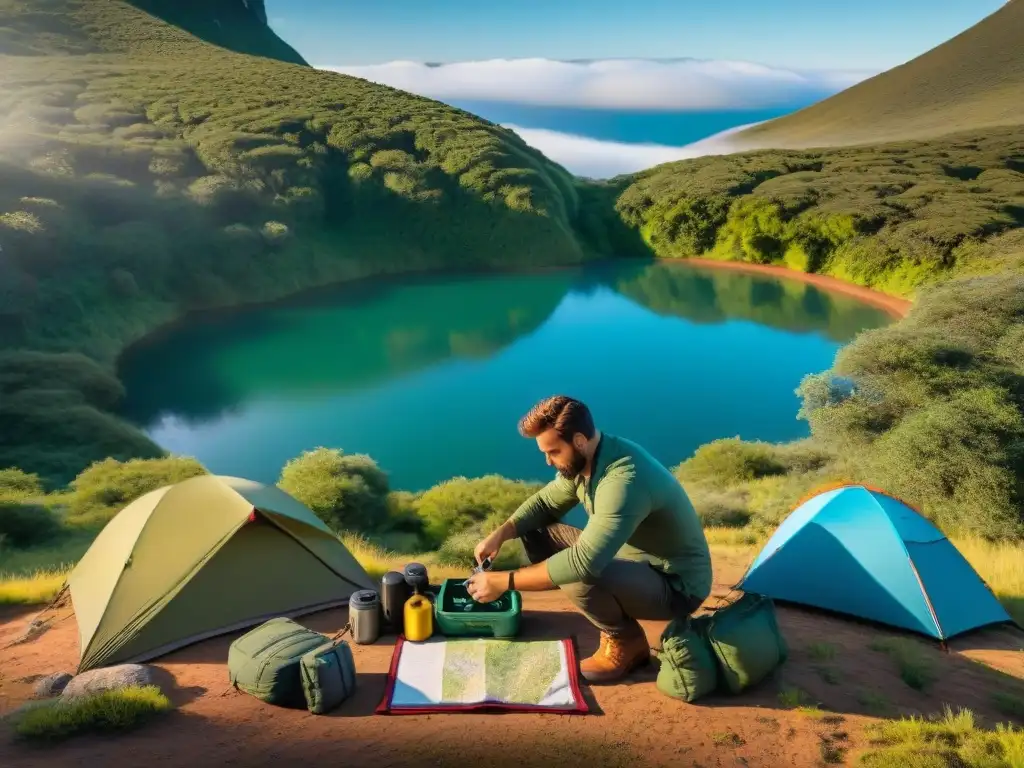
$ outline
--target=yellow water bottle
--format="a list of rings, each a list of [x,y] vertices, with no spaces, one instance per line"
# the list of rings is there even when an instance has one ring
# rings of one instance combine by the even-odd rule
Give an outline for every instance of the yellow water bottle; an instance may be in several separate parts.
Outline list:
[[[413,594],[406,602],[404,606],[404,633],[407,640],[417,642],[428,639],[433,634],[433,607],[431,601],[422,594]]]

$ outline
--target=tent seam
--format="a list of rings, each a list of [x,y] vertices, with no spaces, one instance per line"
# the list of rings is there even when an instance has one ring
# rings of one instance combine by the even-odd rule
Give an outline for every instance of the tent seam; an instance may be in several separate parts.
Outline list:
[[[864,488],[873,503],[880,512],[895,536],[901,547],[913,572],[921,594],[940,638],[943,642],[946,638],[925,586],[920,578],[915,564],[906,544],[889,515],[875,497],[872,492]]]

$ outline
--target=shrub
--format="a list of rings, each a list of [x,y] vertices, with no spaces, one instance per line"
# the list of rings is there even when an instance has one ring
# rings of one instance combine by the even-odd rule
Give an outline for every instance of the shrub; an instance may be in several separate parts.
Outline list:
[[[475,547],[490,531],[478,527],[460,532],[446,538],[437,551],[437,562],[441,565],[467,569],[467,574],[475,564]],[[521,566],[526,562],[524,550],[520,542],[516,540],[505,543],[492,567],[496,569],[509,569]]]
[[[700,486],[695,486],[688,489],[691,500],[704,527],[741,527],[749,522],[752,515],[745,493],[735,488],[727,489],[705,489]]]
[[[388,504],[389,484],[388,477],[369,456],[358,454],[345,455],[342,450],[319,447],[287,462],[282,471],[278,486],[306,505],[322,520],[337,532],[374,530],[389,526],[389,508]]]
[[[746,442],[736,438],[724,438],[701,446],[692,456],[676,468],[676,475],[683,482],[712,482],[718,485],[727,485],[786,472],[786,466],[779,461],[774,446],[761,442]]]
[[[0,498],[30,497],[43,495],[44,491],[38,475],[27,473],[15,467],[0,470]]]
[[[96,462],[79,474],[71,484],[73,494],[69,502],[70,518],[81,523],[105,522],[122,508],[138,498],[156,489],[207,473],[206,469],[195,459],[188,457],[167,457],[156,459],[133,459],[123,462],[113,459]]]
[[[479,478],[471,479],[459,477],[443,482],[424,492],[419,499],[417,509],[425,523],[425,533],[430,544],[437,547],[451,535],[480,525],[495,526],[503,522],[532,494],[541,487],[540,485],[511,480],[497,475],[490,475]]]
[[[86,733],[131,731],[172,710],[171,701],[155,686],[132,686],[71,699],[58,698],[32,704],[10,716],[16,738],[47,745]]]
[[[20,548],[25,548],[44,543],[54,537],[60,530],[60,521],[50,509],[42,505],[29,503],[0,495],[0,539],[5,545]]]

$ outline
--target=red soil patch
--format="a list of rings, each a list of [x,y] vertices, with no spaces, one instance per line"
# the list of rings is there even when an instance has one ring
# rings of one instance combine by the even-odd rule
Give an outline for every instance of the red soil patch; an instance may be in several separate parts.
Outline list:
[[[902,318],[908,313],[912,305],[911,301],[825,275],[807,273],[775,265],[763,265],[741,262],[692,257],[681,260],[671,259],[664,260],[700,268],[721,269],[768,275],[785,279],[796,280],[813,285],[823,290],[852,297],[865,303],[879,308],[896,318]]]
[[[914,691],[901,681],[892,659],[868,646],[886,632],[861,624],[780,606],[779,619],[792,656],[776,677],[737,697],[713,696],[690,706],[664,696],[655,689],[656,663],[624,683],[583,688],[593,715],[463,714],[390,717],[371,714],[382,696],[394,638],[383,637],[372,646],[353,646],[359,677],[357,695],[326,717],[269,706],[229,688],[225,663],[228,647],[237,634],[204,642],[158,660],[179,711],[137,732],[117,737],[83,737],[47,750],[17,745],[0,732],[0,763],[5,767],[142,764],[166,767],[332,765],[375,767],[480,764],[491,766],[524,765],[806,766],[820,764],[824,747],[856,749],[875,706],[885,706],[889,715],[939,712],[944,703],[970,707],[987,720],[1007,720],[992,708],[993,691],[1024,691],[1021,681],[970,660],[970,656],[1024,678],[1021,636],[1001,629],[980,633],[960,642],[949,655],[922,639],[920,652],[936,666],[937,680],[927,694]],[[23,632],[34,611],[0,624],[0,713],[11,710],[31,695],[32,681],[42,675],[75,668],[78,630],[70,613],[58,619],[46,633],[29,643],[3,648]],[[599,637],[557,592],[527,594],[521,633],[531,637],[576,637],[582,654],[592,653]],[[718,557],[714,606],[741,574],[745,563]],[[332,634],[347,622],[342,608],[301,619],[302,624]],[[792,709],[793,701],[779,692],[794,688],[829,711],[822,717]],[[655,646],[664,623],[649,622],[645,628]]]

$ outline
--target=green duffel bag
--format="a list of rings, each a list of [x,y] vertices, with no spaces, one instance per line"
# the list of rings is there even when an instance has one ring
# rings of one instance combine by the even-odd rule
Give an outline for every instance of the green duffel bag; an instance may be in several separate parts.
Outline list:
[[[692,702],[714,691],[719,685],[718,665],[705,633],[707,622],[703,616],[691,619],[673,619],[661,635],[661,650],[658,654],[660,666],[656,682],[657,689],[667,696],[687,702]]]
[[[720,666],[720,678],[726,691],[736,694],[766,678],[788,659],[788,647],[779,629],[773,602],[767,597],[747,592],[739,600],[707,616],[707,638]]]
[[[234,687],[267,703],[290,708],[306,708],[306,702],[300,672],[300,661],[304,655],[328,642],[328,637],[306,628],[287,618],[278,617],[270,620],[235,640],[229,648],[228,661],[229,680]]]
[[[300,662],[300,673],[307,709],[314,714],[323,714],[334,709],[352,695],[356,687],[356,674],[352,652],[347,642],[343,640],[334,640],[304,655]]]

